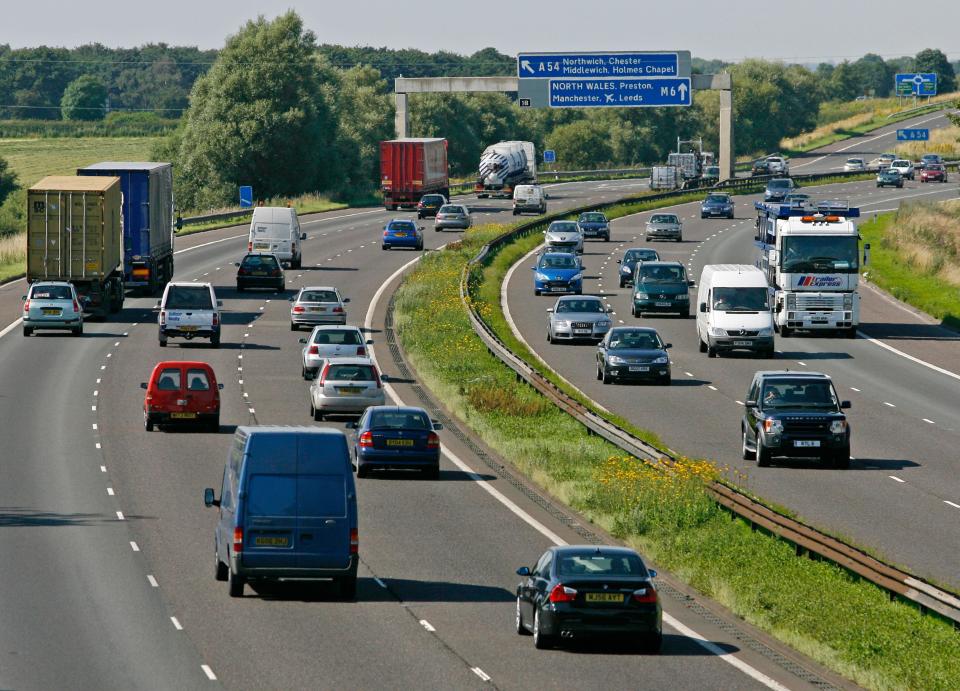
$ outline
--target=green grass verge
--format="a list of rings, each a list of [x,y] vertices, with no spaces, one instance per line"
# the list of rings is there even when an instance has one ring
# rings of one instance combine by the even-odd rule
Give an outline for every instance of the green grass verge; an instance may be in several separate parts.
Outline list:
[[[902,252],[890,245],[887,235],[897,221],[897,211],[882,214],[860,226],[860,232],[864,242],[871,244],[870,265],[864,269],[868,279],[898,299],[934,317],[942,320],[944,324],[954,329],[960,329],[960,289],[948,284],[936,274],[928,273],[905,261]]]
[[[22,261],[10,263],[0,264],[0,284],[6,283],[21,277],[25,276],[25,267]]]
[[[518,385],[512,372],[490,354],[473,331],[459,299],[459,279],[464,266],[484,244],[505,230],[507,226],[480,226],[442,252],[429,253],[403,283],[396,296],[395,322],[401,344],[424,383],[489,445],[553,495],[650,556],[653,560],[739,615],[856,682],[871,688],[960,688],[960,636],[950,626],[907,605],[891,602],[885,592],[828,563],[797,558],[792,547],[734,520],[707,497],[703,487],[720,472],[705,462],[682,460],[682,472],[669,476],[623,456],[615,447],[593,435],[530,388]],[[490,288],[480,285],[476,306],[486,320],[499,319]],[[524,249],[519,244],[507,248],[516,259]],[[509,258],[493,260],[509,267]]]

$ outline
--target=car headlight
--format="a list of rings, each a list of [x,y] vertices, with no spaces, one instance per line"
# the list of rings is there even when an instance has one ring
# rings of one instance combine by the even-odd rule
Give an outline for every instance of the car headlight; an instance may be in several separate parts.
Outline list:
[[[637,292],[634,297],[638,300],[646,300],[650,299],[650,298],[649,294],[641,292]]]
[[[630,273],[631,271],[630,267],[627,265],[622,265],[620,271],[623,273]]]
[[[688,301],[689,299],[689,295],[687,294],[679,294],[675,296],[675,299],[681,301]]]
[[[853,294],[849,293],[843,295],[843,305],[845,310],[851,310],[853,306]]]
[[[554,322],[554,326],[557,328],[569,328],[570,321],[566,320],[558,320]]]
[[[783,433],[783,426],[782,421],[775,419],[765,419],[763,422],[764,431],[770,434],[778,435]]]
[[[548,276],[542,273],[538,272],[536,272],[535,276],[536,280],[543,281],[548,281],[550,280]]]
[[[835,420],[831,422],[830,429],[831,434],[837,435],[845,433],[847,426],[847,420]]]
[[[773,336],[773,331],[772,327],[765,327],[758,330],[758,336],[765,337]]]
[[[572,282],[576,282],[579,281],[583,279],[583,274],[581,273],[577,273],[569,279],[571,283]]]
[[[727,334],[725,330],[721,328],[715,327],[709,327],[708,331],[711,336],[718,337],[725,337]]]
[[[609,356],[608,361],[610,364],[617,365],[622,365],[626,363],[623,357],[615,356]]]
[[[611,321],[609,320],[598,320],[595,324],[596,327],[602,328],[606,328],[611,326]]]
[[[653,362],[653,364],[666,364],[669,362],[669,358],[665,355],[663,356],[657,357]]]

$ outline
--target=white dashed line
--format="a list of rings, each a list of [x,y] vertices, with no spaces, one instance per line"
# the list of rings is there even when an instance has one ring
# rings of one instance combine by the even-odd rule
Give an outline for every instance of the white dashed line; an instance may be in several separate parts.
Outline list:
[[[423,627],[426,630],[431,633],[436,631],[435,627],[433,627],[426,619],[421,619],[419,622]]]
[[[118,347],[120,344],[120,342],[119,341],[114,343],[114,347]]]
[[[708,388],[714,391],[716,391],[718,390],[715,386],[711,385],[708,385]]]
[[[735,400],[735,403],[738,405],[744,405],[744,403],[743,402],[739,400]]]
[[[856,392],[860,392],[861,390],[855,387],[850,387],[851,390]]]
[[[253,408],[249,408],[249,412],[250,414],[254,414],[255,413],[255,409]]]
[[[176,630],[180,631],[183,630],[183,626],[180,623],[176,617],[171,616],[170,619],[172,623]]]
[[[958,504],[948,500],[944,500],[944,504],[945,503],[955,508],[956,508],[960,509],[960,504]]]
[[[807,366],[807,364],[805,362],[801,361],[797,361],[797,365],[798,364],[802,366]]]
[[[893,408],[897,407],[895,405],[889,402],[884,401],[883,404],[889,407]]]
[[[689,377],[693,377],[693,374],[689,372],[684,372],[685,375]]]
[[[101,365],[100,368],[100,370],[104,370],[106,369],[106,365]]]
[[[93,392],[93,396],[96,397],[98,396],[98,390],[96,390]]]
[[[490,681],[491,677],[484,672],[480,667],[474,667],[470,669],[480,678],[485,682]]]
[[[92,423],[92,429],[97,431],[98,427],[97,423]]]
[[[108,358],[112,357],[112,353],[109,353],[105,356]]]
[[[118,519],[122,521],[125,520],[122,511],[116,511],[116,515]]]
[[[101,449],[101,443],[99,442],[95,442],[95,448],[97,449]]]
[[[115,494],[114,489],[111,487],[107,487],[106,490],[108,495],[110,496],[114,496]]]
[[[905,483],[906,481],[896,476],[890,475],[889,478],[899,483]]]
[[[97,409],[96,405],[92,405],[91,408],[92,411],[96,411]]]
[[[96,381],[97,384],[101,383],[101,378],[97,378]]]
[[[160,586],[159,585],[156,579],[153,575],[149,574],[146,577],[152,588],[157,588]]]
[[[386,584],[379,578],[378,577],[374,577],[375,582],[381,587],[385,589],[387,588]]]
[[[135,552],[139,552],[140,550],[139,546],[138,545],[135,541],[130,541],[130,545],[132,550]]]
[[[927,418],[922,418],[923,421],[929,424],[935,424],[935,422],[934,421]]]
[[[100,469],[102,473],[106,473],[107,471],[107,469],[105,465],[102,465],[101,464]],[[99,445],[98,446],[99,448]]]

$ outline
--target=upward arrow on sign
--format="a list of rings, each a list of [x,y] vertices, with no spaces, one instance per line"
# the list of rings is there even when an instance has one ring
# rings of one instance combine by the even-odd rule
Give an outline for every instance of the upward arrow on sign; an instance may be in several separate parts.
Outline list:
[[[687,86],[683,83],[681,83],[678,88],[679,92],[680,92],[681,100],[685,100],[686,98]]]

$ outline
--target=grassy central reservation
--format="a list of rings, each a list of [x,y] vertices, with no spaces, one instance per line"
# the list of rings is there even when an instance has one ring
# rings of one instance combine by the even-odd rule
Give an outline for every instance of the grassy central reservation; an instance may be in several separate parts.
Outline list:
[[[891,602],[883,591],[830,564],[796,557],[792,546],[750,529],[743,520],[733,520],[706,495],[705,487],[725,470],[708,460],[681,459],[674,473],[625,457],[619,449],[593,435],[535,391],[516,382],[513,372],[489,354],[473,330],[459,297],[459,281],[464,266],[483,246],[510,226],[486,225],[474,229],[444,251],[427,254],[397,291],[395,318],[400,342],[423,382],[489,445],[547,491],[735,613],[839,673],[869,688],[960,689],[960,635],[949,625],[901,603]],[[499,304],[499,288],[510,265],[540,241],[537,233],[506,246],[484,267],[475,270],[471,280],[473,304],[511,348],[527,358],[506,327]],[[639,205],[617,209],[614,216],[638,211]]]

